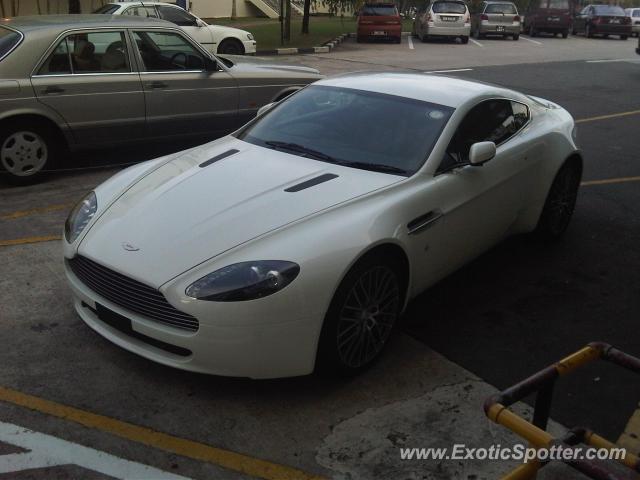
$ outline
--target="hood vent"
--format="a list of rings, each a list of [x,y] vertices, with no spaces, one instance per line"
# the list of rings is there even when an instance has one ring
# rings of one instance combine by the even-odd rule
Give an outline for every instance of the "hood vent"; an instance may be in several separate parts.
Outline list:
[[[231,149],[216,156],[200,164],[199,167],[203,168],[208,166],[218,161],[235,154],[239,152],[239,150],[235,149]]]
[[[325,182],[329,181],[338,177],[338,175],[334,174],[324,174],[319,176],[303,182],[290,187],[286,189],[285,188],[285,192],[297,192],[314,186]]]

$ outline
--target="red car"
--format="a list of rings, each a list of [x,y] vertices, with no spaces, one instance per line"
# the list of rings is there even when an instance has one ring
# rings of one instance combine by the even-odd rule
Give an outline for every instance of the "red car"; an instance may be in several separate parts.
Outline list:
[[[357,42],[361,42],[368,39],[383,39],[392,40],[396,43],[401,43],[402,22],[399,13],[395,4],[391,3],[368,3],[363,6],[358,15],[357,30]]]

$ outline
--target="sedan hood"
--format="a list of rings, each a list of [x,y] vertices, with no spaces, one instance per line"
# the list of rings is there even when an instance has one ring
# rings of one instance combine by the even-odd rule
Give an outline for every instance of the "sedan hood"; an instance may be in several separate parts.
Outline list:
[[[268,149],[228,137],[219,141],[188,151],[141,178],[106,209],[89,230],[79,247],[79,253],[122,273],[157,288],[171,279],[209,259],[250,240],[322,210],[400,181],[404,177],[343,167]],[[327,181],[289,192],[284,190],[328,173],[338,176]],[[238,151],[219,160],[215,159],[231,150]],[[202,162],[213,161],[203,168]],[[100,187],[96,192],[100,203]]]

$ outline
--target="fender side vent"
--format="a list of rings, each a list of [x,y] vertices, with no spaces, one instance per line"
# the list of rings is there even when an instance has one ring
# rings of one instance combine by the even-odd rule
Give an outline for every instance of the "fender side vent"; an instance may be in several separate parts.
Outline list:
[[[286,192],[297,192],[314,186],[331,180],[339,176],[335,174],[324,174],[317,177],[311,179],[290,187],[284,190]]]
[[[203,168],[208,166],[218,161],[235,154],[239,152],[239,150],[235,149],[231,149],[216,156],[200,164],[199,167]]]

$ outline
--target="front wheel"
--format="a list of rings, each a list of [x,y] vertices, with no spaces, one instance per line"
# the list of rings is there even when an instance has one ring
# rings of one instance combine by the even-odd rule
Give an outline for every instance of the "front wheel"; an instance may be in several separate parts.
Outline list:
[[[574,211],[581,178],[581,170],[579,166],[572,162],[567,162],[560,169],[556,175],[548,193],[535,233],[541,238],[547,240],[555,240],[561,237],[567,228]]]
[[[245,50],[243,44],[239,40],[235,39],[224,39],[220,44],[218,48],[218,54],[237,55],[245,55]]]
[[[58,154],[58,143],[51,129],[31,122],[17,122],[7,128],[4,133],[0,134],[0,171],[5,174],[8,182],[14,185],[26,185],[35,183],[41,180],[45,172],[55,166]]]
[[[321,334],[317,357],[319,370],[346,375],[356,374],[370,366],[381,354],[390,336],[402,308],[402,285],[399,272],[390,260],[379,255],[371,255],[358,262],[345,277],[338,288],[327,312]]]

